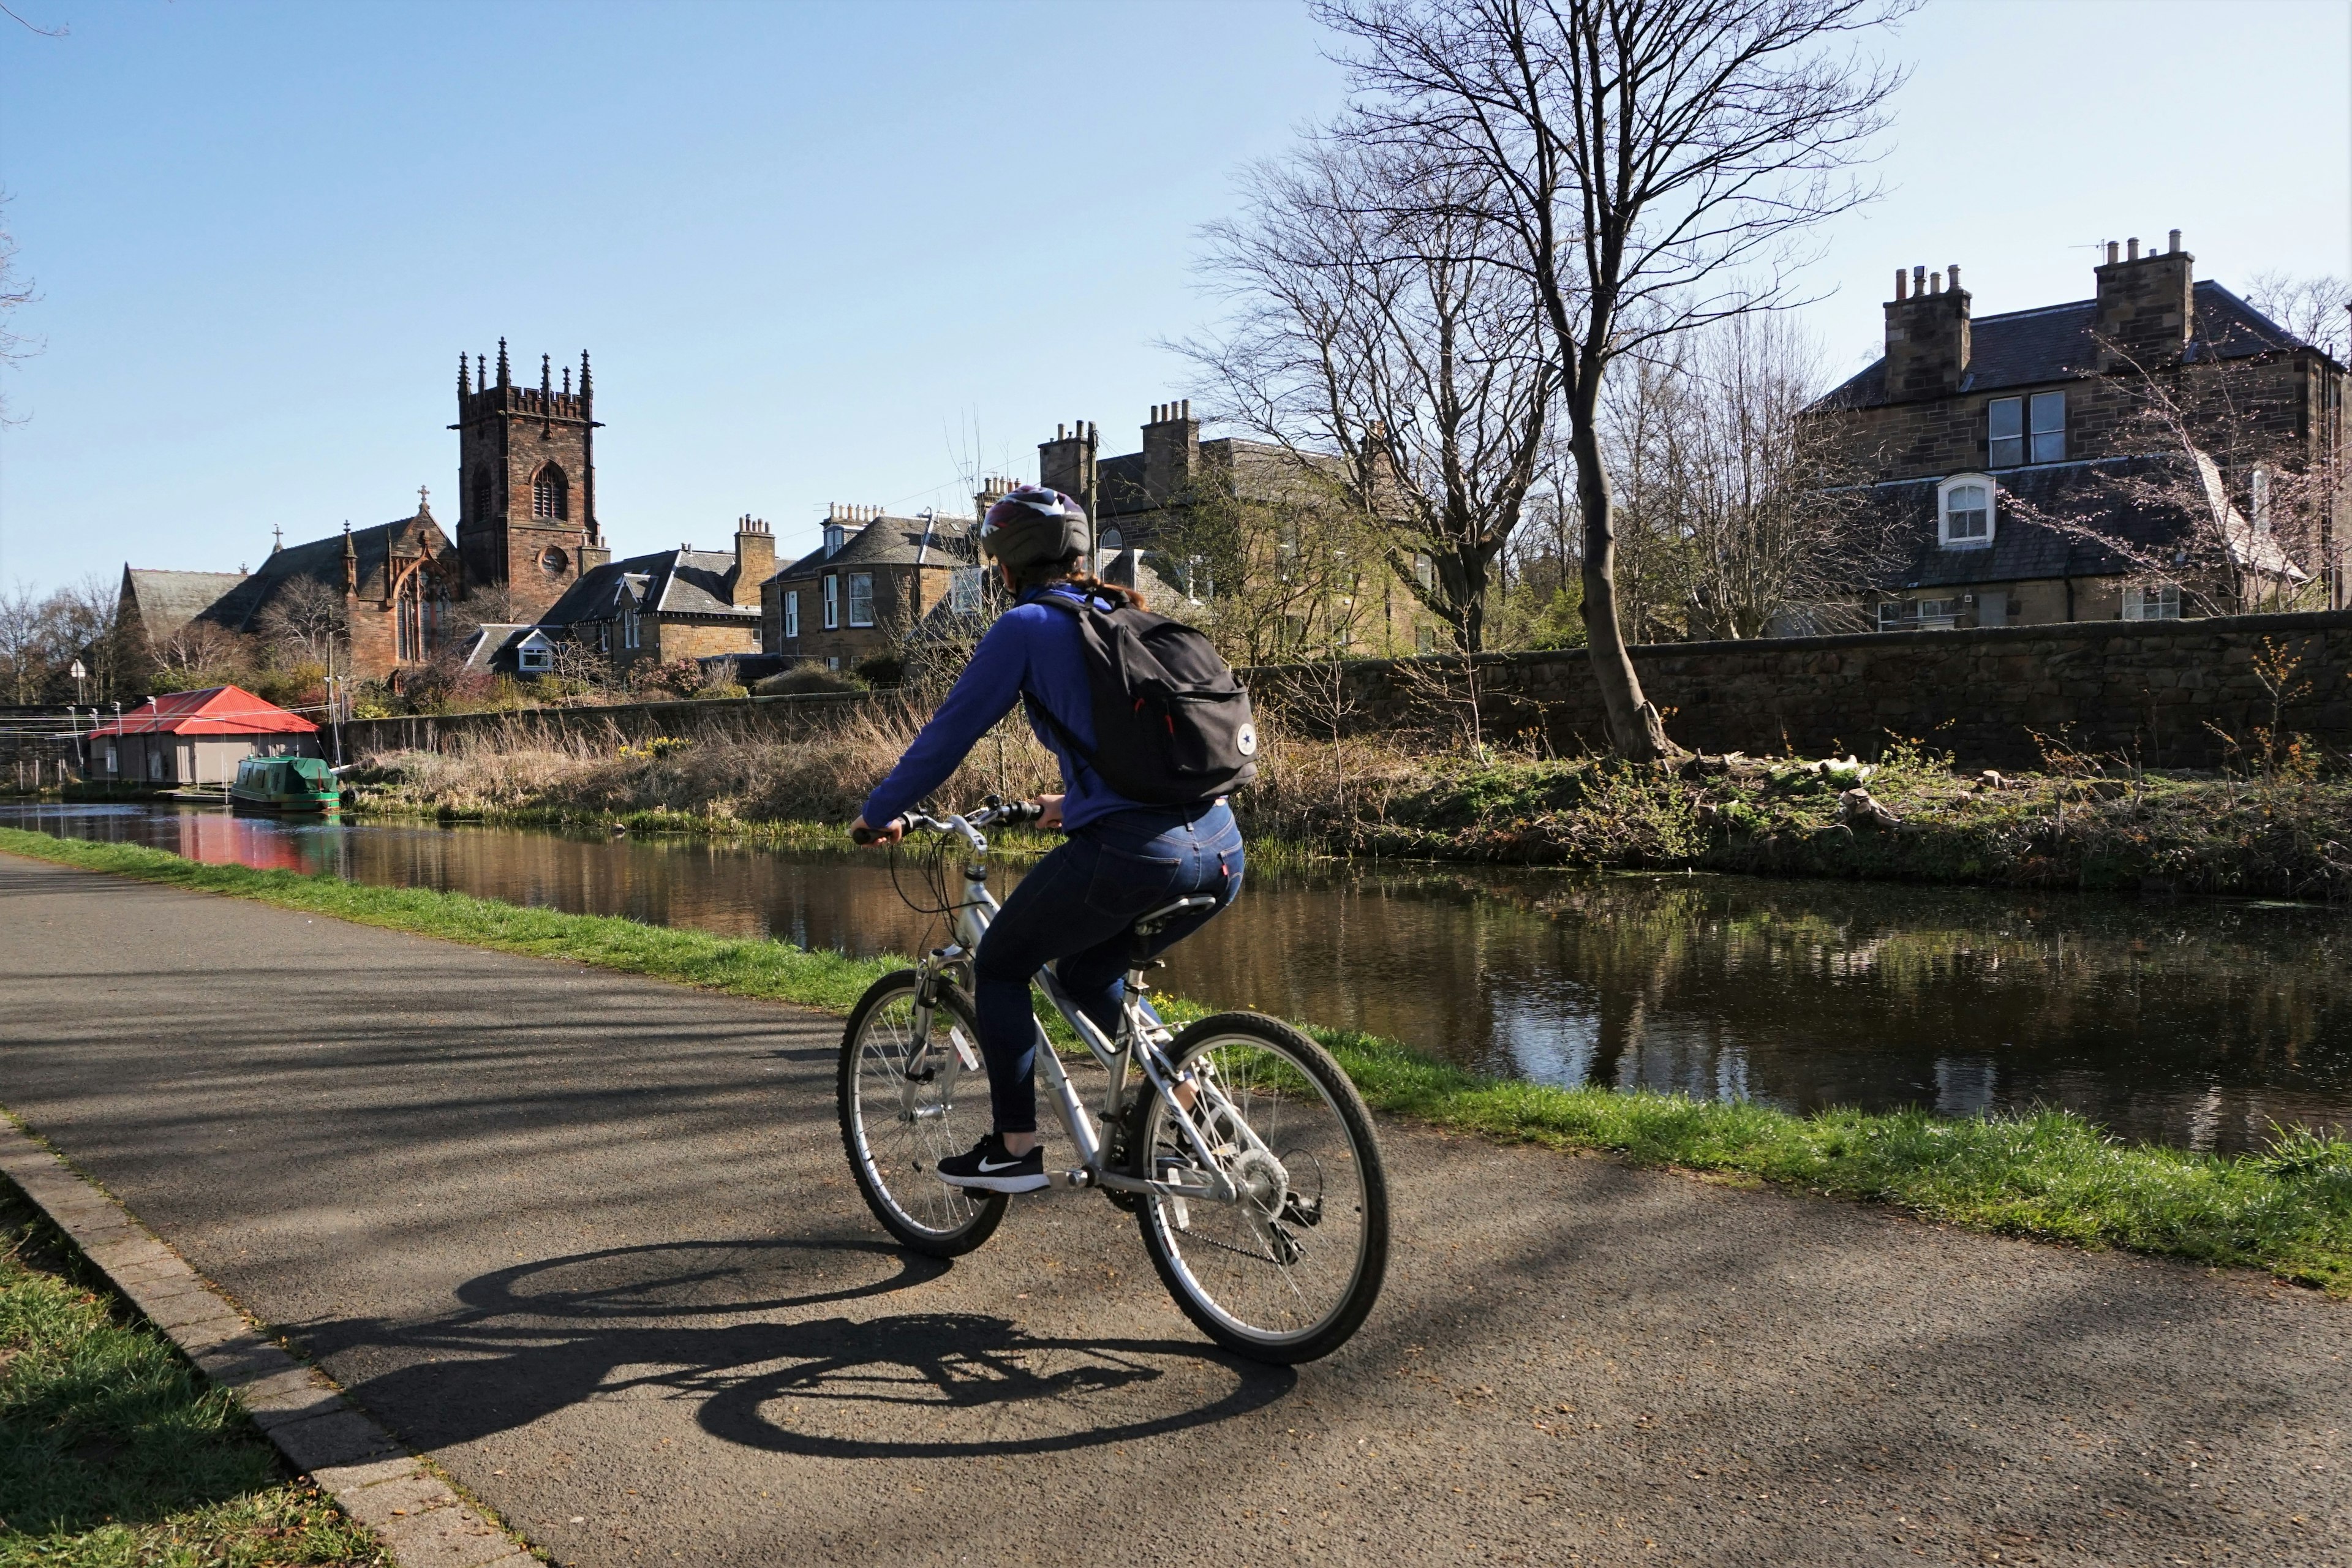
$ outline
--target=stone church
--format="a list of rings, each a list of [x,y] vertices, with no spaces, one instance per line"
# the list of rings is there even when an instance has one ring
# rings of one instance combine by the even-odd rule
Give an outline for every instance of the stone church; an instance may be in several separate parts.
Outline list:
[[[158,571],[125,566],[117,627],[136,646],[161,646],[199,622],[236,634],[267,634],[293,616],[314,620],[325,606],[341,605],[351,676],[373,681],[430,660],[451,647],[453,604],[470,599],[480,618],[527,623],[538,620],[572,587],[612,558],[595,517],[592,370],[583,352],[575,388],[569,366],[559,376],[545,355],[537,389],[514,384],[504,339],[500,339],[494,378],[486,355],[458,359],[459,512],[454,544],[433,515],[425,489],[409,517],[273,550],[261,567],[248,574]]]

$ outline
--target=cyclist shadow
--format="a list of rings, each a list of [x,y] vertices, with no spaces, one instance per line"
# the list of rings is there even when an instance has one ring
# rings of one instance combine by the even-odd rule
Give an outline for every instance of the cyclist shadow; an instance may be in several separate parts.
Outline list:
[[[586,1403],[648,1397],[698,1401],[697,1423],[716,1438],[747,1447],[820,1457],[922,1457],[1058,1451],[1129,1440],[1224,1421],[1279,1399],[1296,1384],[1296,1373],[1238,1360],[1195,1340],[1044,1336],[995,1314],[947,1311],[809,1315],[828,1307],[881,1299],[940,1278],[949,1267],[866,1238],[672,1243],[605,1249],[490,1271],[457,1288],[458,1310],[419,1323],[345,1318],[301,1326],[296,1333],[322,1360],[352,1352],[370,1364],[399,1363],[349,1388],[359,1402],[420,1447],[465,1444]]]

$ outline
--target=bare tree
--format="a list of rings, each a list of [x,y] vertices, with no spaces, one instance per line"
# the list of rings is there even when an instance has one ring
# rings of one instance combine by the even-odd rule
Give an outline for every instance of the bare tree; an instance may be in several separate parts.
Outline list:
[[[23,277],[16,265],[18,247],[5,220],[5,208],[9,197],[0,191],[0,369],[9,368],[39,351],[41,344],[14,329],[13,322],[16,312],[37,298],[31,279]],[[5,393],[0,393],[0,426],[19,422],[11,412]]]
[[[1861,38],[1912,8],[1906,0],[1318,0],[1317,11],[1356,46],[1347,62],[1359,94],[1353,135],[1365,142],[1409,149],[1449,169],[1506,234],[1548,320],[1559,367],[1583,525],[1583,608],[1595,674],[1616,750],[1634,759],[1662,758],[1674,751],[1626,654],[1616,603],[1614,507],[1602,440],[1604,384],[1616,361],[1659,338],[1707,321],[1798,302],[1789,278],[1806,230],[1875,194],[1858,179],[1902,73],[1859,54]]]
[[[349,627],[344,595],[339,590],[314,578],[298,575],[287,579],[270,596],[257,621],[258,628],[276,648],[332,674],[335,669],[334,653]]]
[[[2347,347],[2352,347],[2352,287],[2344,279],[2329,276],[2298,278],[2274,269],[2254,274],[2249,283],[2247,300],[2272,320],[2342,363],[2347,359]]]
[[[1556,386],[1555,362],[1520,278],[1496,253],[1500,240],[1458,174],[1396,145],[1327,139],[1310,142],[1295,159],[1254,170],[1243,217],[1210,227],[1205,271],[1236,305],[1216,338],[1177,344],[1208,374],[1232,422],[1270,441],[1293,458],[1297,489],[1323,489],[1316,507],[1350,506],[1387,532],[1386,553],[1396,578],[1452,628],[1457,648],[1480,649],[1490,574],[1540,473]]]
[[[170,689],[188,689],[208,682],[231,683],[247,662],[242,638],[215,623],[199,619],[187,622],[166,637],[150,643],[150,652],[156,677]]]
[[[2178,603],[2153,612],[2221,615],[2303,607],[2324,595],[2329,516],[2342,481],[2329,464],[2301,460],[2292,426],[2276,419],[2279,382],[2260,355],[2188,365],[2141,367],[2110,343],[2124,363],[2131,400],[2112,437],[2115,450],[2144,456],[2119,462],[2072,502],[2035,507],[2014,496],[2003,496],[2011,510],[2125,563],[2127,590]]]
[[[1867,505],[1866,471],[1850,460],[1824,423],[1800,416],[1820,390],[1820,358],[1796,324],[1784,315],[1742,315],[1698,330],[1678,342],[1676,362],[1666,380],[1668,409],[1659,461],[1666,526],[1677,542],[1676,583],[1688,635],[1702,638],[1753,638],[1800,619],[1814,629],[1862,625],[1851,589],[1870,577],[1892,542],[1885,510]]]
[[[1184,602],[1152,607],[1202,626],[1230,662],[1247,666],[1352,653],[1386,605],[1388,539],[1337,476],[1288,457],[1256,477],[1216,474],[1194,488],[1157,548],[1173,571]]]

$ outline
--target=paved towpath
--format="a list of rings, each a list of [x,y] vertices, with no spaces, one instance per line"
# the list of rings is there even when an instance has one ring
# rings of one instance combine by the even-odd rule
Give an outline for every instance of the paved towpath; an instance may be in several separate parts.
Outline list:
[[[1091,1195],[1023,1202],[987,1249],[948,1268],[906,1260],[884,1245],[847,1180],[833,1117],[834,1018],[0,857],[0,1097],[239,1301],[307,1346],[361,1402],[562,1563],[1762,1563],[2351,1562],[2352,1309],[2251,1277],[1970,1236],[1843,1204],[1801,1200],[1388,1125],[1399,1244],[1386,1298],[1357,1342],[1328,1363],[1278,1373],[1213,1354],[1165,1300],[1129,1221]]]

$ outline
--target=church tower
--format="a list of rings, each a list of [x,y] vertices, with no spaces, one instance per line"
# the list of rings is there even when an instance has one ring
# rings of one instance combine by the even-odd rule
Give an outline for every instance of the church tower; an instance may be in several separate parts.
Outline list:
[[[458,384],[460,459],[457,546],[468,584],[507,589],[512,594],[518,616],[538,616],[579,576],[611,559],[594,512],[593,393],[588,356],[583,353],[576,392],[567,366],[559,390],[546,355],[537,390],[513,384],[505,340],[500,339],[494,383],[485,358],[460,355]]]

